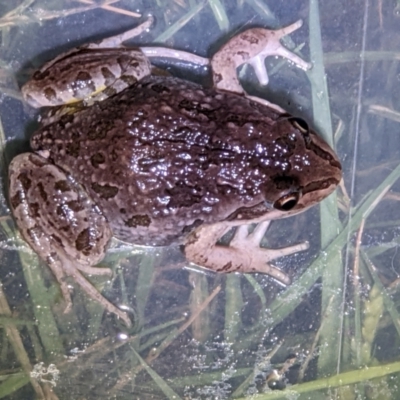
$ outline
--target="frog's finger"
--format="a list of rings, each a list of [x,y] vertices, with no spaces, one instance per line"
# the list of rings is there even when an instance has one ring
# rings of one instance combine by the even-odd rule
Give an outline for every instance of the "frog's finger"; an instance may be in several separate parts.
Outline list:
[[[248,64],[252,65],[259,81],[264,85],[268,83],[268,76],[264,62],[266,57],[273,56],[281,56],[291,61],[304,70],[311,68],[311,64],[303,60],[280,43],[281,38],[302,26],[302,21],[300,20],[289,26],[276,30],[272,30],[261,28],[252,28],[238,34],[233,37],[224,45],[220,49],[211,59],[211,64],[213,75],[214,85],[221,90],[232,91],[238,93],[243,93],[243,89],[236,77],[236,71],[238,67],[244,64]]]

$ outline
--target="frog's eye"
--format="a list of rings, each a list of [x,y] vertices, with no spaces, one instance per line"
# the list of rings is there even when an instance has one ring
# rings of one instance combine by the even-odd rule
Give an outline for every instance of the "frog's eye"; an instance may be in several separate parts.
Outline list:
[[[307,122],[304,120],[300,118],[295,117],[291,117],[290,120],[295,128],[296,128],[301,131],[300,132],[304,134],[309,132],[309,128]]]
[[[294,208],[297,204],[299,200],[300,196],[300,194],[297,190],[296,192],[292,192],[285,195],[278,199],[274,204],[274,208],[283,211],[289,211]]]

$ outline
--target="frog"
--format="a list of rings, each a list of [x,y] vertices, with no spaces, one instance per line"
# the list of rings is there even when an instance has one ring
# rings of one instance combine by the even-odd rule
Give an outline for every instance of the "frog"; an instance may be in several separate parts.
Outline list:
[[[49,111],[30,140],[31,151],[16,156],[9,165],[9,204],[17,226],[24,239],[50,268],[58,282],[66,304],[65,313],[72,308],[72,300],[66,278],[70,277],[93,299],[129,326],[132,322],[125,306],[116,306],[102,295],[84,275],[111,274],[109,269],[95,266],[103,259],[112,237],[140,246],[180,246],[188,262],[219,273],[265,273],[284,285],[290,284],[290,277],[271,263],[274,259],[307,249],[307,242],[279,249],[261,248],[260,243],[271,221],[303,212],[333,193],[341,178],[341,163],[332,148],[302,119],[288,114],[279,107],[245,93],[237,77],[237,68],[244,64],[253,66],[260,83],[265,84],[268,79],[264,61],[267,56],[282,55],[304,70],[311,66],[282,45],[279,39],[301,27],[301,21],[279,30],[250,28],[232,37],[209,59],[185,52],[159,47],[125,48],[122,42],[147,30],[153,21],[149,19],[132,30],[96,43],[77,48],[44,65],[21,89],[25,100],[34,107],[54,106],[56,111]],[[214,83],[209,87],[154,71],[150,59],[162,56],[209,66]],[[237,230],[228,244],[219,240],[231,229]]]

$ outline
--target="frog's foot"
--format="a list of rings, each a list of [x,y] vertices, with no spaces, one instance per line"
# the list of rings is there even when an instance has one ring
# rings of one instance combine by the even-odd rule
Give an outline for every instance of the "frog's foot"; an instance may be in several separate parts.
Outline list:
[[[114,305],[101,294],[80,272],[81,270],[88,274],[97,275],[111,274],[111,270],[104,268],[96,268],[79,265],[75,265],[70,261],[66,259],[61,259],[61,264],[56,268],[61,268],[62,264],[62,271],[65,271],[68,276],[72,277],[73,281],[79,284],[86,294],[103,306],[108,312],[115,314],[118,318],[122,319],[127,326],[131,326],[132,322],[126,313]],[[65,298],[65,293],[62,292],[67,303],[67,306],[65,312],[68,312],[72,304],[70,298]],[[53,272],[55,272],[54,266],[50,265]],[[59,281],[61,288],[63,281]]]
[[[237,77],[236,69],[243,64],[251,64],[260,83],[264,85],[268,84],[268,76],[265,65],[265,58],[269,56],[281,56],[286,58],[294,63],[299,67],[305,70],[311,68],[311,64],[305,61],[282,45],[280,42],[281,38],[293,32],[302,26],[302,21],[300,20],[293,24],[275,31],[261,28],[252,28],[240,33],[232,38],[212,57],[211,62],[214,84],[216,88],[232,92],[243,93],[243,89],[241,86]]]
[[[104,307],[109,312],[114,314],[119,318],[123,320],[128,327],[131,326],[131,321],[127,314],[114,305],[101,294],[80,272],[81,270],[90,275],[109,275],[113,272],[106,268],[95,268],[79,265],[75,266],[71,261],[64,257],[55,256],[51,261],[47,260],[49,266],[58,281],[64,299],[66,303],[64,313],[69,313],[72,307],[72,302],[69,289],[66,280],[67,276],[71,277],[75,283],[79,284],[85,293]]]
[[[214,244],[228,229],[222,224],[201,227],[191,234],[185,247],[185,254],[187,259],[196,264],[213,270],[219,272],[265,273],[271,276],[280,282],[286,285],[290,284],[290,279],[287,275],[277,268],[269,264],[269,262],[280,257],[308,249],[309,246],[307,242],[280,249],[270,249],[260,248],[259,244],[269,226],[270,221],[266,221],[257,225],[253,232],[249,234],[247,225],[239,226],[236,233],[229,246],[214,245],[210,244],[212,240]]]
[[[134,28],[117,35],[103,39],[96,43],[91,43],[86,47],[91,49],[100,48],[114,48],[121,47],[122,43],[141,34],[145,31],[150,28],[154,21],[154,16],[148,16],[147,20],[138,26]]]

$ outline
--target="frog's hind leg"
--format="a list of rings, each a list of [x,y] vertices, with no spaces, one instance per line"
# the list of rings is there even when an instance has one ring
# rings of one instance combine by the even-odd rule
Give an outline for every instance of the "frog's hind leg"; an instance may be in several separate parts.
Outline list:
[[[71,299],[66,279],[69,275],[81,286],[86,293],[109,311],[115,314],[124,321],[127,325],[131,324],[129,317],[100,294],[95,287],[91,285],[81,273],[79,269],[88,274],[109,274],[110,270],[90,267],[100,261],[104,256],[105,249],[111,237],[112,233],[105,218],[100,212],[98,208],[77,182],[69,177],[65,172],[39,155],[31,153],[23,153],[13,159],[9,167],[9,192],[10,204],[16,223],[24,238],[32,248],[50,267],[61,287],[61,290],[66,302],[66,312],[71,309]]]
[[[259,244],[269,226],[270,221],[265,221],[257,225],[253,232],[249,234],[247,225],[243,225],[238,227],[235,235],[228,246],[224,246],[215,244],[230,228],[220,224],[200,227],[189,236],[185,249],[186,258],[190,261],[200,266],[211,269],[217,272],[221,272],[264,273],[269,275],[285,285],[291,284],[290,278],[283,272],[277,268],[269,264],[269,262],[280,257],[308,249],[309,246],[307,242],[280,249],[270,249],[260,248]]]
[[[27,82],[21,89],[24,98],[32,107],[50,107],[68,105],[84,101],[88,102],[96,100],[101,100],[123,90],[137,81],[151,74],[151,65],[147,58],[139,49],[112,48],[94,49],[79,49],[55,62],[46,65]]]

